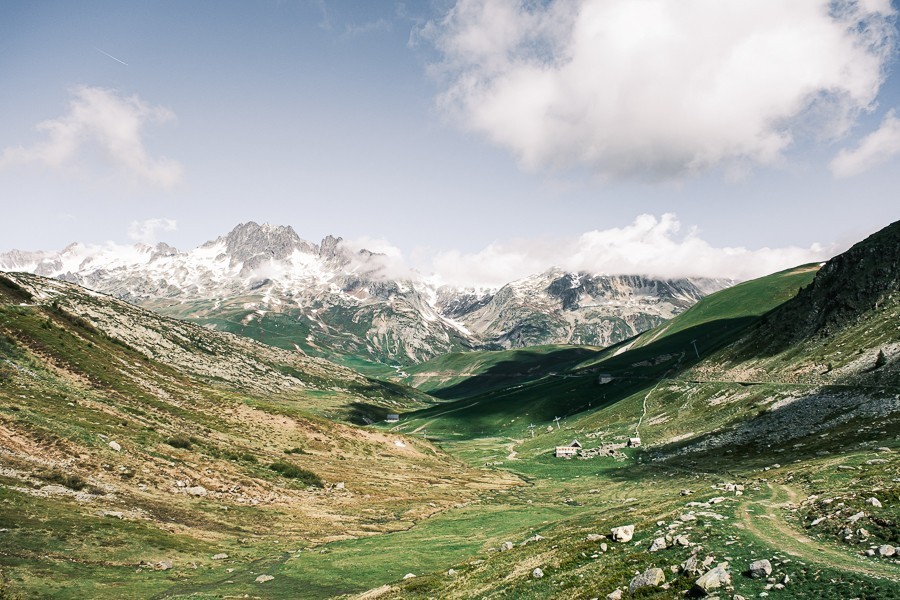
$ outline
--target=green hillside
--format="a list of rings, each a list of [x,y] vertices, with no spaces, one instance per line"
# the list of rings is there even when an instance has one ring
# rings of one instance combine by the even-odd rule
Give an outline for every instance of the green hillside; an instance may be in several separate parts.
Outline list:
[[[646,346],[663,338],[703,326],[709,326],[718,323],[723,326],[703,332],[704,337],[716,338],[716,331],[723,331],[723,338],[730,336],[744,323],[748,323],[761,316],[792,298],[804,287],[810,284],[819,268],[819,264],[810,264],[790,269],[749,281],[738,284],[705,297],[688,310],[662,325],[637,337],[631,348]]]
[[[511,388],[522,383],[557,373],[568,371],[599,352],[600,348],[581,346],[549,345],[499,351],[485,351],[452,353],[403,369],[403,382],[443,400],[463,398],[490,390]]]
[[[0,597],[111,598],[169,596],[200,588],[218,597],[232,578],[252,588],[259,569],[285,561],[284,551],[310,548],[338,539],[350,539],[406,529],[418,521],[476,497],[479,487],[500,489],[516,482],[508,476],[473,471],[425,441],[351,427],[339,422],[358,412],[397,411],[422,406],[420,393],[370,380],[339,366],[162,317],[72,285],[23,274],[0,275],[0,571],[11,583],[0,585]],[[336,594],[366,587],[358,581],[333,588]]]

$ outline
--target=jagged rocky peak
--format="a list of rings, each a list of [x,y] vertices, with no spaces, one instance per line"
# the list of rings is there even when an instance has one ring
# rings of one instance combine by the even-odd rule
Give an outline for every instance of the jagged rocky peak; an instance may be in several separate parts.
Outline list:
[[[578,307],[578,300],[584,289],[581,275],[571,273],[565,273],[560,276],[555,278],[547,287],[545,291],[549,294],[559,299],[564,310],[571,310]]]
[[[275,226],[265,223],[261,225],[251,221],[237,225],[225,238],[226,250],[233,262],[246,262],[255,259],[271,259],[282,260],[289,257],[296,250],[312,254],[316,253],[315,246],[301,239],[291,226]]]
[[[326,260],[335,258],[343,254],[343,250],[341,244],[344,238],[327,235],[321,242],[319,246],[318,255]]]
[[[153,258],[162,257],[175,256],[180,254],[179,250],[172,246],[162,242],[160,242],[155,245],[152,250],[153,254]]]
[[[320,259],[324,260],[326,264],[334,268],[341,268],[347,266],[351,261],[350,251],[343,245],[343,238],[331,235],[327,235],[321,242],[318,247],[318,255]]]
[[[0,269],[8,271],[15,271],[23,269],[33,269],[35,265],[39,263],[46,258],[47,253],[39,251],[35,252],[29,251],[23,251],[14,249],[6,253],[0,254]]]

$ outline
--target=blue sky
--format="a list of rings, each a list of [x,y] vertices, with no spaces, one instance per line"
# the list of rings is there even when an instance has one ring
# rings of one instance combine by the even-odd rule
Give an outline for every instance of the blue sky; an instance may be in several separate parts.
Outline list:
[[[752,274],[794,260],[823,258],[900,217],[896,195],[900,178],[900,121],[890,112],[899,106],[895,8],[886,0],[814,2],[675,0],[520,2],[514,0],[191,2],[55,2],[7,0],[0,5],[0,249],[59,249],[74,240],[89,244],[164,241],[187,250],[248,220],[290,225],[311,242],[331,233],[387,252],[422,270],[444,270],[455,280],[491,261],[497,268],[483,280],[562,262],[578,267],[639,269],[638,258],[618,266],[597,256],[642,240],[666,251],[645,250],[650,270],[672,274],[713,254],[760,264],[738,275]],[[667,254],[682,257],[671,270],[656,263]],[[727,264],[710,261],[711,274],[728,274]]]

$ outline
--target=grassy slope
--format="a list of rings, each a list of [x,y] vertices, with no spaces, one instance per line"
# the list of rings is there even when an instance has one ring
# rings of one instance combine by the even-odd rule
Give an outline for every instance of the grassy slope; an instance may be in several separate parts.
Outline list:
[[[567,371],[598,352],[599,348],[579,346],[547,345],[512,350],[453,353],[441,356],[421,364],[405,368],[403,382],[443,399],[457,399],[479,394],[492,389],[504,389],[554,373]]]
[[[0,567],[12,580],[11,588],[32,597],[147,597],[188,589],[204,589],[216,595],[229,586],[226,566],[253,580],[258,567],[283,561],[285,548],[309,548],[331,540],[407,529],[419,520],[476,497],[481,488],[502,488],[516,482],[506,475],[476,472],[424,442],[390,434],[362,430],[323,419],[311,411],[334,412],[338,407],[387,401],[409,406],[409,398],[340,369],[158,317],[64,284],[21,276],[0,281]],[[270,465],[281,460],[324,479],[322,489],[272,471]],[[175,339],[182,344],[157,360],[140,350],[150,332],[156,332],[154,347]],[[174,569],[158,572],[151,566],[161,560],[172,561]],[[214,377],[204,376],[206,360],[217,366]],[[231,556],[225,562],[210,559],[220,551]],[[366,586],[356,581],[339,589],[345,591]]]

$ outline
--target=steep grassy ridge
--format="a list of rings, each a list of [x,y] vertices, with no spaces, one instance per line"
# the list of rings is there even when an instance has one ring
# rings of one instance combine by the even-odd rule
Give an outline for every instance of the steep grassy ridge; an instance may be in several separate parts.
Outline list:
[[[548,345],[513,350],[452,353],[403,370],[405,383],[441,399],[459,399],[496,389],[505,389],[555,373],[567,371],[597,353],[600,349],[596,347]]]

